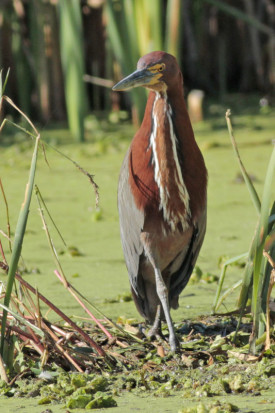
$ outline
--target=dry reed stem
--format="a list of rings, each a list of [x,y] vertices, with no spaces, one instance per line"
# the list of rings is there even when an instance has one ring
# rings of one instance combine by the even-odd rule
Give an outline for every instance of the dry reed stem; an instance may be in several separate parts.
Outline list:
[[[113,339],[113,336],[109,332],[100,322],[91,312],[80,299],[75,292],[75,290],[73,286],[67,280],[64,275],[62,277],[60,274],[56,269],[54,273],[63,284],[64,286],[68,291],[81,306],[84,310],[92,319],[99,327],[109,339]]]
[[[38,293],[38,289],[36,287],[36,292],[37,308],[37,323],[39,328],[41,328],[41,317],[42,319],[40,308],[39,297]]]
[[[104,87],[108,88],[108,89],[113,87],[114,85],[114,81],[112,80],[101,78],[102,77],[93,76],[86,74],[83,76],[83,80],[88,83],[94,84],[95,85]]]
[[[3,260],[6,265],[7,263],[4,252],[1,240],[0,241],[0,250],[2,257]]]
[[[31,346],[35,349],[40,356],[42,356],[44,354],[45,350],[45,348],[43,347],[41,347],[41,343],[37,343],[36,341],[32,340],[30,340],[30,342]]]
[[[30,309],[16,297],[11,297],[11,300],[16,309],[18,313],[22,318],[26,319],[27,321],[31,320],[30,322],[32,322],[35,326],[35,315],[31,313]],[[28,331],[31,336],[31,340],[39,347],[39,352],[40,354],[43,353],[44,349],[44,347],[39,339],[31,328],[27,325],[26,326],[26,327]],[[29,313],[31,317],[27,320],[27,317],[25,316],[18,306],[15,301],[18,301],[19,304],[23,306],[25,310]]]
[[[11,242],[11,238],[9,238],[7,234],[2,230],[0,230],[0,234],[2,234],[4,238],[8,239],[9,242]]]
[[[75,330],[82,336],[85,341],[91,345],[97,352],[100,356],[105,357],[107,356],[104,350],[87,334],[79,327],[65,314],[49,300],[44,296],[40,293],[38,293],[40,300],[42,301],[56,313],[64,320]],[[28,289],[34,294],[36,294],[36,292],[35,288],[31,286],[28,282],[24,280],[18,272],[15,273],[15,278],[23,285]],[[8,266],[0,261],[0,267],[6,271],[8,270]]]
[[[34,294],[36,295],[37,301],[37,309],[35,306],[33,301],[28,294],[30,306],[35,310],[34,312],[38,315],[32,315],[32,323],[37,319],[38,325],[42,324],[39,302],[39,297],[43,301],[69,324],[75,330],[96,350],[99,355],[105,357],[106,355],[103,349],[99,346],[80,328],[73,322],[61,311],[48,300],[26,282],[22,278],[18,273],[14,273],[17,280]],[[39,139],[40,135],[32,122],[14,103],[8,96],[1,96],[1,106],[4,100],[20,113],[21,116],[25,119],[35,132],[37,136],[35,137]],[[30,328],[28,326],[29,333],[32,338],[31,342],[33,346],[40,355],[45,354],[45,350],[41,343]],[[84,171],[79,165],[73,162],[82,172],[88,176],[92,184],[93,184],[96,195],[96,204],[98,207],[99,196],[97,184],[93,181],[93,176]],[[8,227],[8,234],[7,238],[9,239],[10,247],[11,249],[9,217],[8,207],[6,198],[2,183],[0,181],[2,192],[6,206]],[[82,371],[76,362],[56,343],[56,345],[59,350],[75,367],[78,371]],[[7,271],[9,268],[6,261],[3,249],[1,243],[1,252],[5,263],[0,263],[2,268]],[[1,132],[8,119],[4,119],[0,126],[0,132]],[[27,130],[24,131],[34,139],[34,134]],[[18,311],[25,320],[25,318],[17,305],[15,305]],[[5,372],[1,372],[1,376],[6,379]],[[58,339],[52,331],[49,334],[56,337],[56,341]],[[42,143],[42,147],[45,157],[45,150]],[[31,314],[31,310],[27,309],[30,314]],[[46,156],[45,159],[47,163]]]
[[[9,247],[10,251],[12,250],[11,245],[11,240],[10,236],[11,234],[10,232],[11,230],[9,216],[9,211],[8,204],[5,193],[1,178],[0,179],[0,186],[3,197],[6,210],[7,227],[7,231],[8,231],[7,237],[9,241]],[[2,249],[2,244],[1,247]]]
[[[34,125],[29,118],[8,96],[4,95],[3,94],[2,99],[7,101],[15,110],[19,112],[22,117],[26,120],[35,132],[38,137],[40,135]],[[1,131],[3,127],[1,124],[0,131]],[[5,120],[4,118],[4,121],[1,123],[3,124]]]
[[[96,209],[100,208],[99,207],[99,187],[94,180],[94,175],[93,175],[89,173],[80,166],[77,162],[73,160],[62,152],[60,151],[56,148],[49,144],[45,144],[48,146],[65,158],[74,164],[78,170],[88,177],[89,180],[93,187],[96,199]]]
[[[64,273],[61,265],[59,261],[57,253],[52,240],[50,236],[48,228],[40,202],[40,198],[42,199],[39,189],[36,186],[36,194],[39,205],[39,211],[43,224],[44,230],[45,230],[48,241],[55,260],[60,270],[60,272],[57,271],[56,273],[66,289],[70,289],[68,287],[69,285]]]
[[[59,327],[54,325],[55,324],[50,324],[51,329],[57,332],[59,335],[65,337],[63,338],[67,338],[68,333]]]
[[[76,293],[76,291],[70,283],[68,282],[64,273],[55,248],[51,237],[49,231],[45,217],[43,211],[41,207],[41,201],[45,207],[47,212],[52,220],[51,216],[45,204],[41,194],[38,187],[36,185],[36,194],[39,206],[39,211],[42,221],[44,230],[45,230],[48,241],[56,263],[59,268],[59,271],[57,270],[54,271],[55,274],[65,287],[82,307],[96,323],[101,329],[104,333],[109,339],[113,339],[112,335],[106,329],[96,318],[80,299]]]
[[[73,357],[69,355],[67,351],[62,348],[59,343],[60,340],[59,339],[56,335],[48,326],[44,321],[43,323],[43,327],[47,332],[50,336],[54,342],[54,344],[58,351],[75,367],[77,371],[81,372],[79,373],[83,373],[83,372],[82,368],[81,368]]]
[[[10,325],[8,321],[7,323],[7,327],[12,331],[19,335],[20,338],[24,341],[28,340],[32,340],[34,338],[31,335],[18,327],[14,325]]]
[[[23,292],[24,290],[24,294],[29,303],[30,307],[32,308],[33,314],[33,318],[37,318],[37,315],[38,311],[32,298],[30,294],[28,289],[23,286],[22,287]]]
[[[26,369],[19,373],[9,382],[8,383],[8,384],[11,388],[17,380],[21,378],[27,374],[29,374],[30,370],[30,368],[26,368]]]

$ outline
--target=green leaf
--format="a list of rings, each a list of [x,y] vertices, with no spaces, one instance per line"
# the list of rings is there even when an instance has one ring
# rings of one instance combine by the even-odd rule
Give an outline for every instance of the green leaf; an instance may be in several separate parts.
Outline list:
[[[267,291],[266,284],[270,282],[265,278],[265,268],[266,262],[263,256],[264,245],[267,235],[269,223],[269,213],[271,202],[272,189],[274,188],[274,183],[273,179],[275,170],[275,148],[274,146],[268,166],[264,185],[261,210],[259,224],[256,237],[256,251],[254,261],[253,287],[252,298],[253,324],[253,331],[251,343],[251,349],[255,354],[256,348],[256,339],[264,333],[264,327],[265,329],[263,318],[266,312],[266,297],[263,293],[263,291]]]
[[[41,329],[37,327],[33,324],[31,323],[23,317],[16,313],[6,306],[0,303],[0,307],[2,307],[5,311],[10,313],[14,318],[18,320],[23,324],[29,327],[30,328],[42,337],[44,337],[44,333]]]
[[[215,313],[220,305],[221,304],[220,297],[221,292],[223,285],[226,273],[227,267],[232,264],[233,264],[242,259],[247,257],[248,253],[244,253],[237,256],[231,258],[227,260],[223,263],[221,274],[219,280],[213,305],[212,310],[213,313]]]

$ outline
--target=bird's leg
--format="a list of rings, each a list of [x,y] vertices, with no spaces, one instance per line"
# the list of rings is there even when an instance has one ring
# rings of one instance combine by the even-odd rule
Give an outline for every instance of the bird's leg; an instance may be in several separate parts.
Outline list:
[[[148,336],[151,337],[155,336],[156,337],[161,336],[161,307],[160,303],[157,307],[157,309],[155,317],[154,322],[148,333]]]
[[[155,278],[156,291],[161,304],[168,327],[169,333],[169,340],[170,346],[172,351],[176,351],[177,347],[177,342],[170,313],[169,307],[169,303],[168,290],[161,273],[158,262],[159,260],[159,254],[155,250],[152,239],[147,232],[143,232],[140,237],[142,242],[144,246],[145,253],[149,260],[154,270]],[[158,316],[157,318],[158,313],[157,311],[156,315],[153,328],[157,322]],[[161,310],[160,315],[161,317]]]
[[[176,351],[177,347],[177,342],[171,317],[169,308],[168,291],[163,279],[160,269],[156,267],[153,269],[155,270],[155,274],[156,288],[158,296],[162,305],[169,332],[169,340],[170,346],[172,351]]]

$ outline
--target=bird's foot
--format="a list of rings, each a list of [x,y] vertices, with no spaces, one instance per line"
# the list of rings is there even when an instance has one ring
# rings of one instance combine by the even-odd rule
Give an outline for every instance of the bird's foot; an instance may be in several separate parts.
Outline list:
[[[159,327],[152,326],[148,332],[147,335],[150,340],[154,339],[155,337],[158,340],[163,340],[167,341],[161,330],[161,328]]]
[[[169,341],[171,352],[175,353],[178,349],[179,351],[180,345],[179,341],[175,335],[171,336],[170,334]]]
[[[153,326],[147,333],[147,337],[151,340],[155,339],[161,342],[163,342],[163,341],[167,343],[169,342],[171,352],[173,353],[177,352],[180,348],[180,343],[176,335],[169,336],[169,341],[163,334],[160,328],[156,329]]]
[[[160,327],[152,326],[148,331],[144,325],[139,325],[139,329],[140,331],[148,340],[153,341],[154,339],[163,342],[169,343],[172,354],[173,353],[177,352],[180,348],[180,343],[178,339],[175,334],[170,334],[169,339],[163,335],[163,334]]]
[[[163,334],[162,335],[161,329],[162,328],[158,327],[157,328],[153,326],[148,331],[144,325],[140,324],[139,326],[139,330],[147,339],[151,341],[155,339],[159,340],[160,341],[167,341],[167,340]]]

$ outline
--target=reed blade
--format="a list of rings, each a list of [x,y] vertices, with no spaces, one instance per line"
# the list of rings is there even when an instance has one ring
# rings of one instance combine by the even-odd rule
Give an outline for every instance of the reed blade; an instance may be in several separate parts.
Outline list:
[[[60,0],[58,3],[60,22],[60,34],[61,54],[62,66],[65,79],[65,96],[68,120],[70,130],[75,139],[80,142],[84,142],[84,119],[87,112],[87,96],[84,81],[83,83],[84,69],[83,34],[81,17],[80,2],[77,0]]]
[[[137,14],[139,10],[143,5],[142,1],[134,3],[130,0],[126,2],[118,1],[116,6],[112,0],[107,0],[105,6],[105,10],[107,22],[107,29],[108,37],[117,60],[121,68],[124,77],[134,71],[137,61],[140,56],[138,33],[136,25],[138,20]],[[136,113],[137,123],[140,123],[143,117],[146,101],[146,91],[142,88],[137,88],[130,91],[132,97],[134,112]],[[130,31],[127,30],[131,27]]]
[[[252,297],[253,325],[253,332],[250,344],[250,348],[254,354],[256,350],[256,339],[264,333],[265,323],[264,319],[266,312],[266,291],[267,293],[266,283],[269,283],[269,279],[265,279],[266,269],[266,260],[263,255],[265,242],[268,235],[269,222],[271,199],[272,193],[274,186],[275,162],[275,148],[274,146],[268,166],[264,184],[260,217],[256,238],[256,251],[254,261],[253,286]]]
[[[11,260],[8,273],[8,278],[4,303],[5,307],[9,307],[10,300],[14,282],[15,276],[20,256],[27,223],[29,211],[33,189],[35,176],[39,142],[40,138],[39,134],[36,139],[35,146],[32,158],[28,182],[26,188],[24,200],[22,204],[17,223],[15,233],[13,248],[11,256]],[[7,312],[4,308],[3,313],[1,332],[1,340],[0,353],[3,357],[5,333],[7,316]]]
[[[10,70],[11,69],[8,69],[3,83],[2,78],[2,72],[3,72],[1,69],[0,74],[0,99],[1,101],[3,94],[4,96],[6,86],[8,81]]]
[[[255,207],[258,214],[260,214],[261,207],[261,203],[259,197],[251,180],[242,162],[234,135],[232,126],[230,118],[231,114],[230,110],[227,110],[226,115],[226,120],[230,137],[234,152],[237,158],[241,172],[251,197],[253,203]]]
[[[182,35],[182,26],[180,23],[183,4],[182,0],[169,0],[167,4],[166,24],[165,41],[165,50],[169,53],[173,55],[180,61],[180,50],[181,50],[180,46]]]

